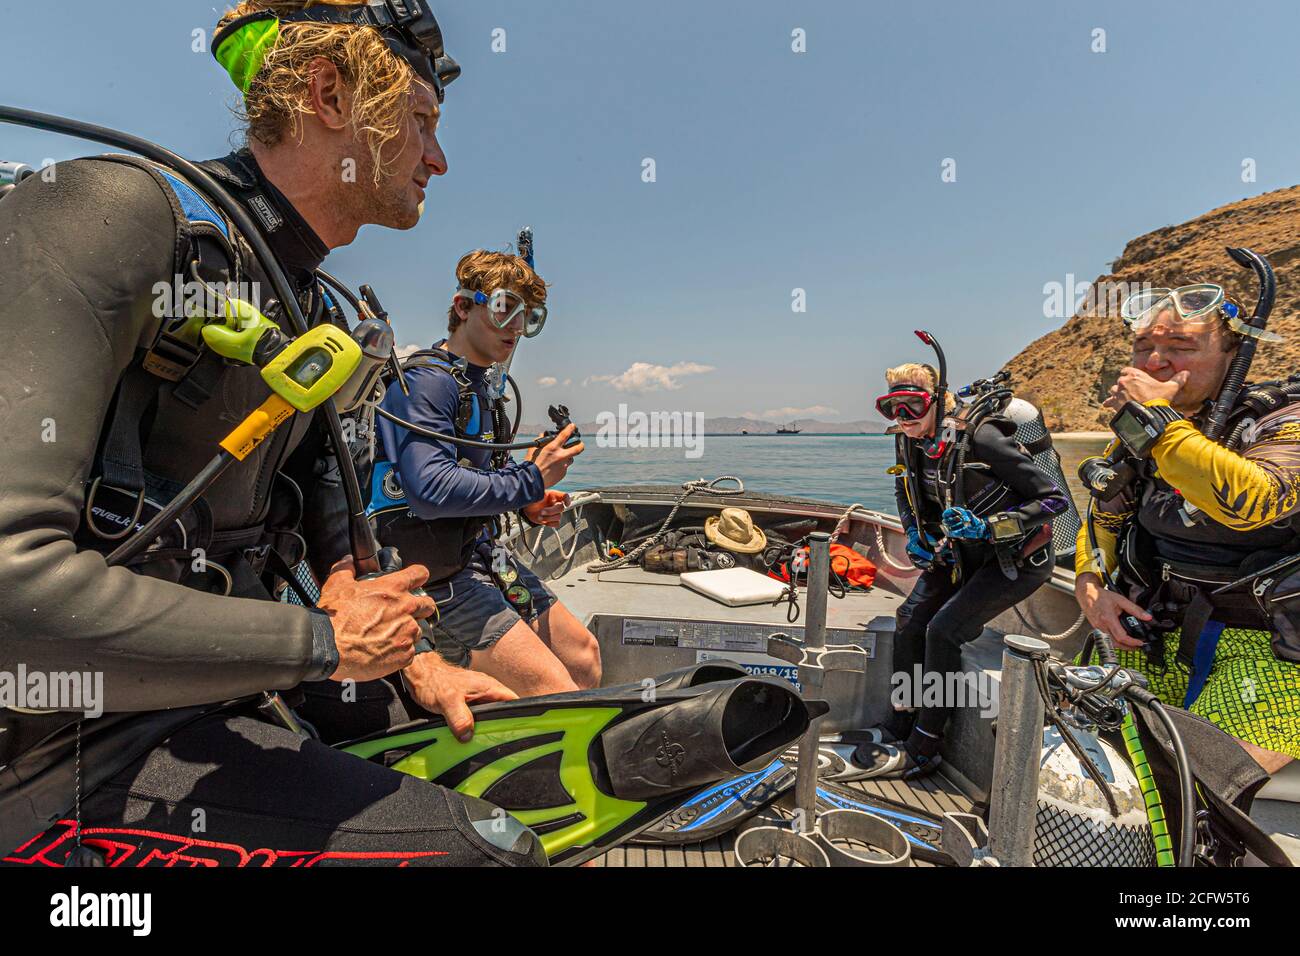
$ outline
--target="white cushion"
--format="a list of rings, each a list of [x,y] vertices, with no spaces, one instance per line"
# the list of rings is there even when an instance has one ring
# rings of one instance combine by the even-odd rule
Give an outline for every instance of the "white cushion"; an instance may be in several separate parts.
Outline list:
[[[729,607],[776,602],[785,592],[786,586],[777,580],[750,569],[738,567],[734,568],[681,573],[680,578],[682,584]]]

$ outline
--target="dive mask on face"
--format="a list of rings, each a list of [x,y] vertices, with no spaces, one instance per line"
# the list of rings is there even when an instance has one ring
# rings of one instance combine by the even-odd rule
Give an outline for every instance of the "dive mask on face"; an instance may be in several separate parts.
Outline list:
[[[548,314],[545,305],[529,308],[524,298],[511,290],[498,288],[489,295],[475,290],[458,289],[456,295],[471,298],[475,304],[487,306],[489,320],[497,329],[506,329],[520,316],[524,317],[523,337],[529,338],[534,337],[541,332]]]
[[[1166,288],[1145,289],[1128,296],[1121,308],[1121,316],[1133,332],[1143,332],[1159,322],[1172,328],[1183,327],[1201,327],[1222,319],[1232,320],[1238,318],[1240,309],[1227,299],[1223,287],[1213,283],[1199,283],[1174,289]]]
[[[444,100],[444,88],[460,75],[462,69],[445,51],[440,27],[427,0],[371,0],[365,3],[350,5],[320,5],[278,15],[268,9],[233,19],[213,35],[212,53],[242,93],[246,94],[265,57],[277,40],[281,23],[312,23],[374,27],[392,52],[407,62],[419,76],[432,86],[440,103]]]
[[[888,393],[876,398],[876,408],[881,415],[890,420],[905,420],[914,421],[923,418],[929,410],[934,398],[934,394],[917,385],[899,384]]]

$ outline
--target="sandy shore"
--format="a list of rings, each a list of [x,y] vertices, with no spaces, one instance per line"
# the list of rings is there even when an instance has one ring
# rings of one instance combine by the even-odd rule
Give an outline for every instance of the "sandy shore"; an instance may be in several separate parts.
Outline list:
[[[1069,431],[1065,432],[1052,432],[1052,438],[1057,439],[1106,440],[1113,438],[1113,433],[1106,431]]]

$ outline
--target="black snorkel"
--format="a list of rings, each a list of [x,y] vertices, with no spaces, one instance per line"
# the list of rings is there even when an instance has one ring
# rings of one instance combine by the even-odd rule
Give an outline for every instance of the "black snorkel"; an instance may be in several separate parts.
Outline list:
[[[525,226],[520,231],[517,238],[517,253],[527,264],[531,270],[535,271],[534,248],[534,238],[532,226]]]
[[[948,388],[946,358],[942,349],[934,336],[926,330],[914,330],[914,334],[935,351],[937,362],[937,381],[935,389],[934,405],[936,409],[935,424],[935,433],[927,443],[922,444],[922,449],[929,458],[936,459],[940,458],[946,449],[946,443],[942,438],[942,422],[946,412],[946,401]]]
[[[1249,319],[1231,327],[1243,338],[1229,367],[1217,398],[1209,414],[1204,434],[1213,441],[1218,441],[1222,436],[1243,389],[1262,333],[1265,329],[1274,304],[1276,292],[1276,280],[1274,271],[1266,258],[1250,249],[1229,246],[1226,250],[1232,259],[1244,268],[1253,269],[1259,284],[1259,293],[1254,313]]]

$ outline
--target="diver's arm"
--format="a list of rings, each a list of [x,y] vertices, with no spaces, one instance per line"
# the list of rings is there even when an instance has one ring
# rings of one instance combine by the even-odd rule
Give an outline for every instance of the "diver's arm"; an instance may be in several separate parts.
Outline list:
[[[1103,577],[1099,563],[1104,559],[1106,571],[1113,572],[1118,562],[1118,537],[1124,516],[1111,514],[1103,511],[1098,507],[1093,509],[1094,540],[1090,541],[1086,524],[1081,527],[1076,538],[1074,561],[1076,575],[1090,573]]]
[[[110,711],[150,710],[233,698],[326,675],[313,659],[313,613],[273,602],[218,597],[107,565],[101,553],[77,549],[72,539],[83,509],[83,489],[118,378],[132,360],[138,343],[153,332],[154,283],[170,280],[175,229],[166,198],[147,173],[122,164],[92,161],[57,164],[52,182],[33,176],[0,202],[0,316],[7,340],[0,354],[0,670],[11,670],[20,661],[31,671],[94,671],[104,675],[104,708]],[[327,619],[320,637],[330,635]]]
[[[1261,528],[1300,512],[1300,406],[1292,405],[1293,416],[1283,416],[1283,421],[1274,421],[1241,454],[1229,450],[1205,437],[1187,420],[1170,422],[1150,452],[1161,478],[1180,493],[1185,500],[1205,512],[1210,518],[1234,530],[1247,531]],[[1146,405],[1169,405],[1165,400],[1151,400]]]
[[[1069,504],[1064,491],[1060,489],[1035,467],[1030,457],[1012,436],[1005,434],[991,422],[977,428],[971,438],[971,459],[987,464],[995,477],[1006,484],[1021,503],[1008,511],[1020,517],[1024,530],[1029,533],[1068,510]]]
[[[517,510],[542,499],[545,491],[542,474],[534,463],[511,461],[499,470],[487,471],[459,464],[455,444],[415,435],[385,420],[380,420],[386,448],[396,447],[395,465],[412,511],[421,518],[486,517]],[[413,370],[408,379],[412,391],[408,397],[396,389],[389,389],[383,404],[388,410],[411,423],[442,434],[454,434],[459,392],[452,377],[432,370]]]

